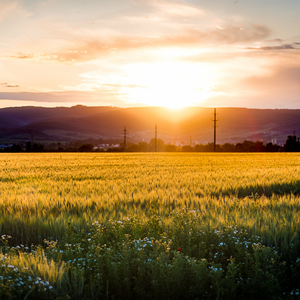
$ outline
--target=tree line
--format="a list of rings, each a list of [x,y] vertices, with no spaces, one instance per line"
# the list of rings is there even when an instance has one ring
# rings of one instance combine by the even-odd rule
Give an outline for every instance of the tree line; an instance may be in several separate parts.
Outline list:
[[[178,146],[174,144],[166,143],[161,139],[156,139],[156,143],[154,137],[149,143],[145,142],[132,143],[128,143],[125,150],[123,143],[117,143],[117,140],[110,140],[110,144],[119,144],[119,146],[115,146],[102,148],[97,146],[100,142],[104,143],[107,141],[100,139],[102,140],[78,141],[68,142],[64,144],[60,142],[47,144],[48,143],[32,143],[29,141],[25,144],[13,144],[2,149],[2,152],[125,152],[155,152],[155,148],[157,152],[214,152],[214,143]],[[252,141],[246,140],[240,143],[233,144],[231,143],[226,143],[222,145],[216,144],[216,152],[294,152],[300,152],[300,143],[298,138],[294,135],[289,135],[284,146],[270,143],[265,144],[260,141]]]

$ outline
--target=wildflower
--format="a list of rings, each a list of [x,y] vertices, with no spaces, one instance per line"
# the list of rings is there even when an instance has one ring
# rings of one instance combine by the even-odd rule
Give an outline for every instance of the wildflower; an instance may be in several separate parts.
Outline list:
[[[180,254],[182,251],[181,247],[178,247],[177,250]]]

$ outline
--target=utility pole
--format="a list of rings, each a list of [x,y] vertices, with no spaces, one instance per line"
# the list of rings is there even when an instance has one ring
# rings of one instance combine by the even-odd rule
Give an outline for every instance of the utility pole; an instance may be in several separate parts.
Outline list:
[[[214,108],[214,121],[213,119],[214,125],[214,152],[216,152],[216,126],[217,128],[216,124],[217,124],[216,114],[217,116],[216,112],[216,108]]]
[[[192,139],[190,135],[190,146],[192,146]]]
[[[157,124],[155,124],[155,152],[157,152]]]
[[[124,153],[126,150],[126,134],[127,130],[125,125],[124,130]]]

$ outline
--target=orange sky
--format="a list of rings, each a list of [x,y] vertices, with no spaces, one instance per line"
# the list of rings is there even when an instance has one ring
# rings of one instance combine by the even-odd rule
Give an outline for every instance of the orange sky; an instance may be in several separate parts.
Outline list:
[[[126,107],[135,106],[165,106],[176,108],[187,106],[269,108],[300,108],[300,51],[300,1],[296,0],[244,0],[180,1],[158,0],[112,0],[108,1],[88,0],[0,0],[0,107],[31,105],[40,106],[70,106],[78,104],[98,106],[105,105]]]

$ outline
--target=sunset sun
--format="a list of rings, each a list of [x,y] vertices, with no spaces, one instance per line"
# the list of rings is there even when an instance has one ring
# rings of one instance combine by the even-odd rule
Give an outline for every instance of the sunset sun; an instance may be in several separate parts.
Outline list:
[[[191,106],[201,103],[206,99],[216,94],[212,89],[213,85],[216,80],[216,77],[211,69],[207,66],[195,66],[189,63],[184,63],[179,61],[167,62],[169,61],[152,64],[138,64],[129,66],[126,70],[129,75],[129,80],[136,83],[135,88],[125,88],[130,98],[134,101],[143,103],[149,106],[160,106],[175,109]]]

